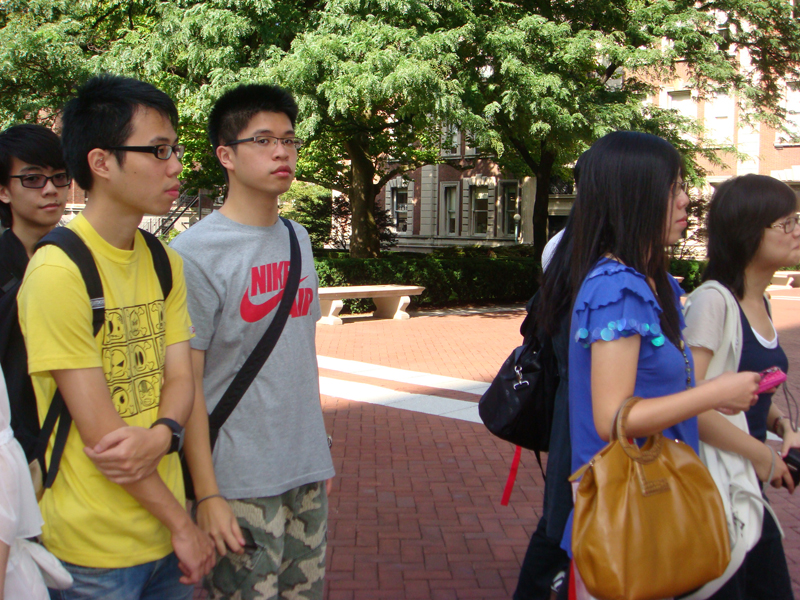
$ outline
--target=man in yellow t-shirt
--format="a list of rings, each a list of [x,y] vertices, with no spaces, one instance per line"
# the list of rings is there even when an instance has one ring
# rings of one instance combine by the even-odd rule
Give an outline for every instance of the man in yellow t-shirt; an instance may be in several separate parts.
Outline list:
[[[175,452],[178,434],[191,413],[193,390],[189,343],[193,333],[185,302],[186,291],[181,258],[167,249],[173,277],[172,292],[164,299],[148,246],[137,228],[144,214],[166,214],[178,195],[183,147],[176,144],[177,110],[168,96],[147,83],[106,75],[91,79],[64,109],[62,138],[67,165],[76,182],[89,193],[85,211],[68,225],[91,250],[104,287],[105,328],[94,338],[90,300],[78,268],[59,247],[45,246],[33,255],[18,296],[21,329],[25,338],[40,420],[45,417],[57,385],[73,420],[56,480],[41,500],[44,545],[60,559],[76,580],[72,589],[59,592],[61,598],[190,599],[193,587],[213,566],[213,547],[208,536],[197,528],[186,512],[180,463]]]

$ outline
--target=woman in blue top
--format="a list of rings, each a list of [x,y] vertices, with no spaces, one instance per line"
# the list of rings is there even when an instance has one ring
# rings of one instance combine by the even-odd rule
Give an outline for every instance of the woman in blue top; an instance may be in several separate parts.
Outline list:
[[[575,203],[574,244],[569,281],[565,291],[573,298],[569,358],[569,408],[573,471],[581,467],[608,443],[615,414],[625,399],[634,395],[644,398],[630,412],[626,431],[635,437],[644,437],[662,431],[666,437],[685,442],[698,451],[697,415],[712,408],[731,413],[748,409],[755,400],[759,376],[755,373],[725,373],[695,389],[691,356],[681,339],[680,287],[666,271],[667,257],[664,247],[678,242],[686,225],[688,198],[685,190],[683,161],[674,147],[664,140],[650,134],[619,131],[604,136],[593,145],[584,162]],[[571,516],[561,546],[571,554]]]
[[[762,371],[776,365],[788,373],[789,364],[773,324],[765,292],[775,270],[800,263],[800,228],[798,222],[796,195],[789,186],[771,177],[760,175],[748,175],[727,180],[719,186],[711,201],[708,217],[708,265],[704,273],[705,283],[693,293],[687,303],[686,340],[695,356],[697,377],[701,380],[720,371]],[[800,447],[800,436],[795,426],[772,401],[774,390],[767,390],[745,414],[749,433],[712,411],[701,416],[699,426],[703,441],[747,458],[752,464],[760,481],[794,491],[793,480],[783,459],[791,447]],[[737,571],[712,598],[716,600],[747,598],[758,600],[785,600],[793,597],[790,578],[779,530],[770,512],[764,510],[762,527],[752,539],[753,543]],[[769,430],[783,439],[780,455],[765,443]]]

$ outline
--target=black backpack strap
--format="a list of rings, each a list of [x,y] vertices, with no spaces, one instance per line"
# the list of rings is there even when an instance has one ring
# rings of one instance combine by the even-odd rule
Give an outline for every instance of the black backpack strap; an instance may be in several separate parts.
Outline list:
[[[0,357],[1,359],[9,344],[12,335],[12,330],[19,330],[17,299],[17,294],[21,283],[15,279],[15,285],[11,286],[0,295]]]
[[[143,237],[151,253],[156,273],[160,283],[164,299],[168,297],[173,285],[172,271],[168,255],[162,242],[156,236],[149,232],[140,228],[139,230]]]
[[[101,278],[90,250],[76,233],[65,227],[57,227],[42,238],[36,246],[36,250],[47,245],[56,245],[77,265],[86,286],[92,310],[93,333],[95,337],[103,330],[105,319],[105,303]],[[66,443],[72,420],[60,391],[56,390],[41,429],[36,450],[36,455],[43,469],[45,488],[50,488],[55,480]],[[58,424],[49,468],[45,468],[45,457],[47,445],[57,422]]]
[[[299,287],[302,264],[299,244],[292,223],[287,219],[280,217],[289,231],[290,243],[290,264],[288,280],[274,318],[260,340],[234,378],[209,417],[209,432],[212,450],[220,430],[262,368],[278,341],[288,318]]]
[[[28,261],[27,253],[23,244],[11,230],[6,230],[0,237],[0,297],[8,293],[16,293],[16,287],[18,287],[23,277]]]
[[[20,282],[17,278],[11,275],[1,287],[0,285],[0,290],[2,290],[2,294],[0,295],[4,295],[12,291],[14,288],[19,286]]]
[[[92,319],[94,336],[98,334],[103,327],[105,320],[105,302],[101,278],[90,250],[78,235],[73,231],[65,227],[57,227],[47,234],[37,243],[35,250],[47,245],[54,245],[60,248],[77,266],[85,283],[93,314]]]

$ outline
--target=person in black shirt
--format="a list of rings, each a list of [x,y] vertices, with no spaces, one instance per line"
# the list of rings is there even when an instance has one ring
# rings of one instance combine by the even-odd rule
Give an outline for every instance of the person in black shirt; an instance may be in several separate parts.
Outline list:
[[[27,356],[16,313],[16,293],[36,243],[58,223],[63,214],[71,180],[66,169],[59,138],[54,132],[42,126],[26,124],[11,127],[0,133],[0,224],[6,229],[0,237],[0,363],[5,374],[11,406],[11,426],[29,461],[33,459],[39,425],[34,390],[27,374]]]

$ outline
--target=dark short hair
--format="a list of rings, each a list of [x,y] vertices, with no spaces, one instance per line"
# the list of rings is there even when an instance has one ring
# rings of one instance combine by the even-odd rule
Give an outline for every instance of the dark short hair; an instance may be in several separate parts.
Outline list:
[[[0,185],[8,186],[10,181],[12,159],[15,158],[27,164],[54,169],[66,169],[60,141],[58,136],[51,130],[43,126],[31,124],[24,124],[10,127],[0,133]],[[3,227],[10,228],[13,223],[13,219],[10,206],[0,201],[0,221]]]
[[[703,276],[703,280],[716,280],[730,288],[739,298],[743,298],[745,291],[744,271],[757,252],[767,228],[781,218],[797,212],[797,196],[789,186],[782,182],[766,175],[749,174],[724,181],[712,195],[707,220],[707,238],[708,264]]]
[[[130,78],[104,74],[92,78],[78,90],[76,97],[69,101],[64,108],[62,120],[62,141],[65,159],[71,174],[81,189],[90,190],[93,184],[93,177],[88,162],[88,153],[93,149],[124,145],[132,133],[132,118],[140,107],[152,108],[168,118],[176,129],[178,124],[178,114],[176,106],[170,97],[149,83]],[[124,153],[116,150],[115,155],[120,165],[124,163]]]
[[[298,107],[291,93],[281,87],[263,84],[245,84],[226,91],[215,103],[209,115],[208,128],[208,134],[215,153],[217,148],[237,139],[255,115],[261,112],[283,113],[287,116],[294,128],[298,113]],[[223,172],[227,181],[227,170],[223,168]]]
[[[627,131],[617,131],[606,135],[594,143],[581,161],[573,216],[574,222],[569,291],[573,302],[583,281],[596,262],[605,255],[610,255],[654,281],[658,300],[662,310],[661,323],[666,336],[678,346],[680,338],[678,308],[675,304],[673,291],[667,276],[664,240],[671,203],[673,185],[679,175],[685,176],[685,166],[679,153],[669,142],[651,134]]]

